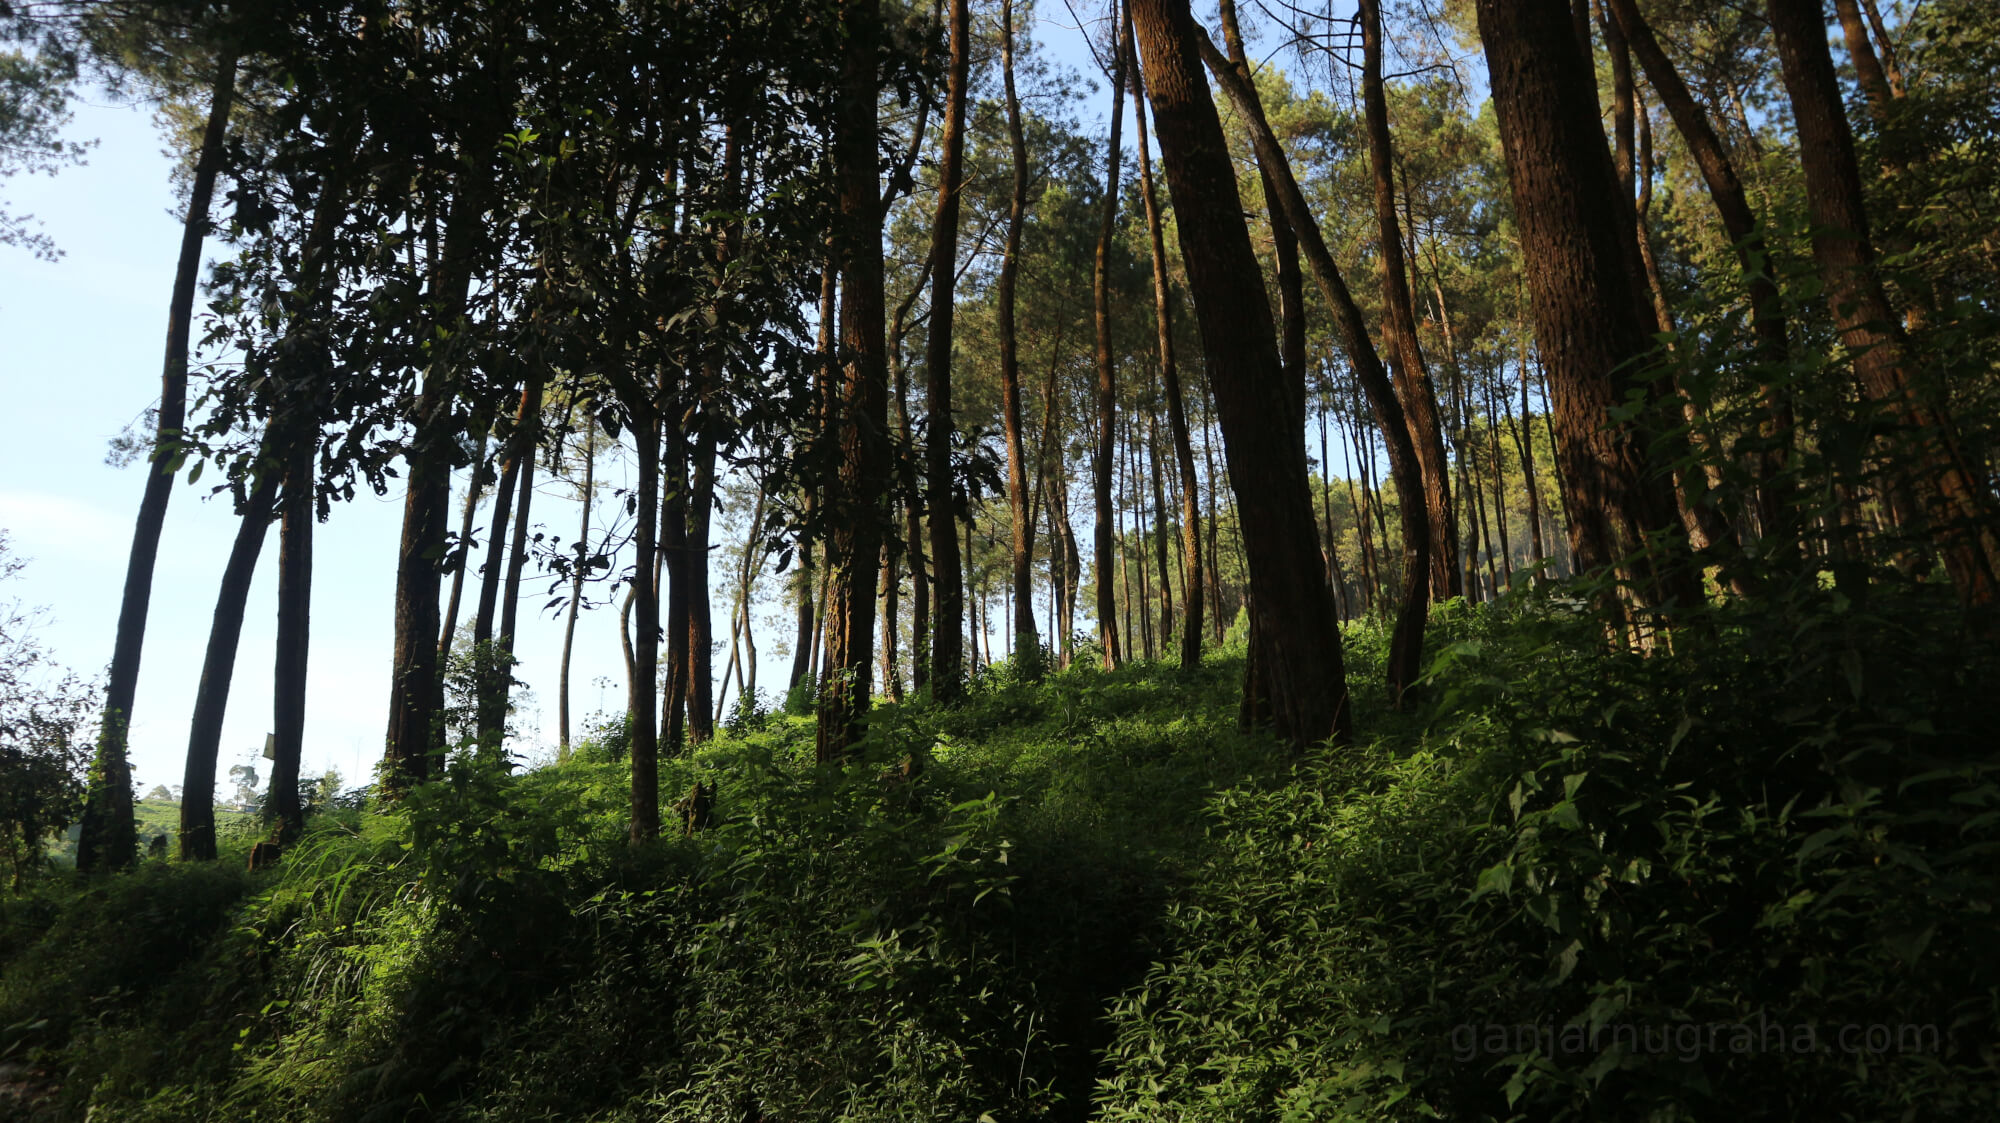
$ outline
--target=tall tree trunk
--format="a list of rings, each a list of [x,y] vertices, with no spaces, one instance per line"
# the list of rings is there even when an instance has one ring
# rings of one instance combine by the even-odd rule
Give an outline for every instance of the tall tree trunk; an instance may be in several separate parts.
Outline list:
[[[1751,307],[1752,326],[1759,364],[1773,372],[1784,372],[1790,361],[1785,312],[1769,248],[1724,144],[1640,13],[1635,0],[1606,0],[1617,25],[1695,160],[1743,270]],[[1757,441],[1760,522],[1766,535],[1775,533],[1782,505],[1777,478],[1787,458],[1793,425],[1792,410],[1786,393],[1765,379],[1761,393],[1766,418]]]
[[[688,416],[683,403],[675,399],[667,418],[662,463],[662,501],[659,546],[665,577],[665,606],[661,623],[666,642],[666,691],[662,701],[660,728],[663,749],[668,755],[679,756],[685,747],[690,682],[692,586],[690,571],[690,447],[683,427]]]
[[[1652,349],[1652,318],[1636,282],[1636,238],[1628,207],[1604,207],[1602,200],[1616,197],[1617,181],[1594,111],[1595,79],[1560,0],[1479,0],[1478,9],[1538,329],[1546,354],[1561,435],[1557,458],[1572,517],[1570,536],[1577,567],[1585,572],[1622,564],[1621,600],[1644,642],[1644,616],[1695,603],[1700,593],[1682,549],[1646,550],[1646,535],[1678,526],[1671,487],[1648,461],[1649,430],[1638,423],[1614,421],[1612,412],[1645,387],[1631,363]]]
[[[581,491],[581,516],[569,601],[565,613],[565,625],[559,672],[559,759],[567,759],[571,743],[570,698],[570,671],[576,624],[589,559],[590,519],[594,490],[595,434],[590,428],[594,423],[586,419],[586,430],[584,438],[585,468]]]
[[[284,840],[295,839],[304,827],[298,788],[306,714],[310,600],[313,564],[313,533],[317,515],[316,494],[318,431],[315,417],[307,415],[293,422],[284,480],[278,573],[278,603],[273,694],[274,757],[263,810],[266,820],[277,824]]]
[[[1527,331],[1525,325],[1520,326],[1518,368],[1521,387],[1521,418],[1514,430],[1521,464],[1530,528],[1531,559],[1537,568],[1537,581],[1541,579],[1539,571],[1546,558],[1543,532],[1541,502],[1533,451],[1532,415],[1529,391],[1530,378]]]
[[[468,483],[468,488],[450,564],[452,579],[439,637],[438,658],[441,664],[448,658],[460,610],[464,580],[472,550],[471,539],[478,503],[490,472],[486,462],[487,432],[482,430],[479,435]]]
[[[236,55],[224,54],[212,83],[211,106],[195,168],[170,301],[156,433],[128,562],[113,653],[108,674],[100,730],[81,819],[76,865],[82,870],[127,868],[139,858],[132,800],[128,740],[158,549],[172,488],[179,467],[186,410],[188,358],[193,307],[215,181],[221,165],[224,136],[235,93]]]
[[[1174,610],[1167,539],[1169,526],[1161,459],[1159,454],[1157,416],[1149,410],[1147,450],[1153,494],[1153,537],[1161,600],[1158,632],[1162,656],[1172,633]]]
[[[925,502],[917,483],[916,452],[909,403],[909,382],[906,365],[897,360],[893,372],[900,453],[897,460],[904,500],[904,555],[911,586],[911,634],[910,657],[912,690],[922,691],[929,682],[930,634],[930,589],[926,574],[924,518]],[[897,358],[899,346],[891,346],[891,358]]]
[[[213,801],[220,739],[247,600],[255,570],[273,513],[278,479],[267,463],[274,448],[268,443],[260,452],[252,486],[240,509],[238,529],[222,576],[192,716],[179,815],[179,857],[183,860],[213,860],[217,857]]]
[[[473,630],[476,729],[479,745],[484,749],[498,751],[504,732],[506,683],[511,679],[511,668],[503,666],[495,630],[507,572],[508,548],[512,542],[517,490],[522,487],[523,463],[533,457],[532,417],[539,408],[539,379],[532,379],[522,390],[497,489]]]
[[[964,576],[957,535],[958,504],[954,497],[952,381],[958,229],[960,223],[966,103],[968,98],[970,17],[968,0],[951,0],[950,57],[943,132],[939,154],[939,190],[931,252],[932,284],[926,358],[928,413],[925,508],[929,519],[931,628],[927,675],[934,699],[947,705],[960,699],[965,672],[963,646],[965,607]],[[1012,4],[1003,0],[1001,50],[1011,132],[1018,132],[1018,102],[1013,89]]]
[[[890,702],[901,702],[903,698],[900,668],[898,664],[898,641],[897,632],[900,609],[900,580],[897,567],[899,552],[895,547],[894,536],[885,534],[881,562],[881,671],[884,695]]]
[[[1182,482],[1181,544],[1186,574],[1180,655],[1184,669],[1200,665],[1205,611],[1204,573],[1199,502],[1199,483],[1173,339],[1172,301],[1162,223],[1150,158],[1144,102],[1145,85],[1142,68],[1134,64],[1132,90],[1142,198],[1145,207],[1152,271],[1157,343],[1162,383],[1176,463]]]
[[[1013,652],[1015,674],[1026,682],[1040,678],[1040,642],[1036,628],[1032,592],[1033,522],[1028,509],[1027,469],[1022,432],[1021,401],[1016,319],[1016,290],[1028,188],[1028,156],[1011,58],[1011,5],[1007,8],[1010,27],[1004,49],[1008,52],[1003,74],[1012,179],[1006,233],[996,290],[1002,393],[1002,418],[1007,451],[1009,509],[1012,523],[1011,573]],[[954,40],[954,66],[963,67],[963,44]],[[954,20],[959,20],[966,0],[954,0]],[[959,75],[962,98],[963,75]]]
[[[442,681],[434,642],[440,631],[438,602],[441,573],[439,562],[447,542],[452,461],[459,437],[450,404],[456,392],[457,367],[467,361],[468,326],[465,321],[475,266],[473,243],[482,237],[492,151],[456,155],[463,162],[451,190],[431,296],[432,322],[427,326],[445,340],[425,370],[409,416],[413,434],[405,447],[407,492],[397,563],[389,715],[382,772],[382,794],[394,798],[411,785],[427,779],[442,750]],[[497,134],[479,122],[475,130],[486,136]]]
[[[1395,206],[1394,156],[1382,76],[1382,32],[1379,0],[1361,0],[1359,12],[1364,52],[1362,88],[1379,237],[1378,264],[1383,283],[1385,333],[1390,344],[1391,368],[1421,475],[1422,499],[1429,524],[1428,576],[1432,598],[1441,600],[1460,595],[1459,578],[1452,547],[1459,535],[1449,491],[1449,472],[1434,390],[1419,343],[1409,278],[1411,271],[1403,255],[1403,234]]]
[[[510,700],[521,591],[529,543],[529,522],[532,509],[545,377],[538,372],[531,379],[534,401],[527,420],[527,429],[522,442],[521,464],[504,587],[502,591],[499,629],[495,639],[496,663],[491,727],[504,736],[506,717],[510,709]]]
[[[659,512],[661,425],[659,415],[633,402],[631,428],[638,460],[634,490],[636,516],[632,599],[635,610],[634,672],[628,680],[627,719],[631,768],[629,841],[641,845],[659,837],[661,819],[658,788],[659,732],[655,709],[660,631],[659,591],[651,576],[654,570]]]
[[[1179,225],[1181,246],[1226,443],[1225,453],[1236,494],[1252,591],[1263,690],[1274,729],[1282,737],[1299,747],[1330,739],[1343,745],[1352,734],[1341,643],[1330,592],[1320,575],[1304,450],[1302,408],[1284,382],[1259,271],[1237,200],[1234,170],[1197,50],[1198,30],[1184,0],[1133,0],[1132,17],[1144,55],[1150,99],[1176,213],[1209,218]]]
[[[1991,516],[1992,498],[1959,451],[1953,425],[1932,394],[1916,386],[1908,343],[1890,307],[1877,271],[1860,175],[1817,0],[1769,0],[1769,16],[1797,126],[1814,253],[1836,325],[1868,401],[1901,424],[1892,439],[1894,465],[1886,489],[1894,526],[1907,533],[1927,536],[1940,552],[1956,589],[1967,604],[1986,604],[1994,599],[1996,559],[2000,559]]]
[[[829,560],[838,579],[829,608],[828,681],[819,710],[817,749],[820,760],[845,759],[860,734],[868,709],[882,517],[888,472],[884,273],[881,242],[883,219],[877,169],[877,49],[880,36],[879,0],[843,0],[841,15],[847,45],[835,111],[834,157],[839,184],[842,352],[848,357],[835,420],[841,454]],[[934,662],[934,675],[942,676],[942,662]]]
[[[1392,635],[1387,677],[1395,704],[1400,705],[1403,692],[1419,677],[1430,590],[1429,557],[1434,548],[1424,507],[1425,483],[1406,414],[1371,339],[1359,309],[1341,277],[1280,146],[1264,118],[1258,96],[1204,37],[1199,40],[1203,57],[1249,125],[1260,165],[1277,183],[1280,202],[1305,251],[1306,259],[1329,305],[1358,378],[1369,399],[1386,444],[1391,471],[1398,487],[1405,554],[1402,603]],[[1298,400],[1299,458],[1303,466],[1303,399]],[[1239,507],[1245,500],[1238,487]]]
[[[1501,575],[1506,587],[1511,588],[1513,584],[1512,564],[1506,512],[1505,472],[1497,398],[1490,380],[1485,387],[1491,461],[1493,472],[1495,524],[1497,530]]]
[[[1856,77],[1878,126],[1886,130],[1890,122],[1890,105],[1894,96],[1882,64],[1871,43],[1857,0],[1834,0],[1834,7],[1843,32],[1843,37]]]
[[[1104,668],[1115,669],[1124,659],[1117,628],[1116,603],[1111,560],[1117,548],[1112,480],[1115,469],[1115,440],[1117,373],[1111,333],[1110,288],[1110,259],[1115,234],[1122,155],[1121,140],[1125,69],[1124,52],[1118,51],[1112,65],[1112,96],[1102,213],[1093,264],[1093,318],[1095,329],[1096,387],[1096,457],[1094,461],[1093,488],[1095,512],[1094,552],[1099,572],[1096,600]],[[1117,7],[1112,18],[1122,24]]]
[[[713,716],[713,609],[710,591],[711,553],[717,447],[715,437],[704,432],[695,443],[684,567],[688,601],[686,612],[688,684],[686,712],[691,742],[699,744],[712,739],[714,732]]]

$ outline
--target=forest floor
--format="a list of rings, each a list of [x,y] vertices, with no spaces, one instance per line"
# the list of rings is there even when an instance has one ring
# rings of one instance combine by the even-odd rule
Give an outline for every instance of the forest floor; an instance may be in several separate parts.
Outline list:
[[[1784,1119],[1981,1118],[2000,1114],[2000,918],[2000,722],[1996,652],[1947,601],[1920,587],[1857,605],[1816,591],[1761,609],[1716,609],[1649,658],[1607,652],[1593,620],[1538,596],[1436,611],[1428,677],[1407,713],[1389,713],[1379,681],[1385,635],[1368,625],[1347,634],[1361,733],[1355,745],[1297,756],[1236,725],[1241,653],[1226,643],[1201,666],[1076,667],[1025,684],[1002,666],[981,674],[963,706],[880,706],[859,759],[844,767],[814,765],[809,718],[757,713],[661,771],[667,800],[703,781],[717,792],[709,822],[641,848],[624,841],[628,770],[615,724],[559,764],[522,773],[469,754],[394,811],[327,810],[274,871],[247,874],[240,851],[205,866],[154,860],[113,879],[54,872],[0,904],[0,1063],[59,1083],[27,1116],[53,1120],[985,1120]]]

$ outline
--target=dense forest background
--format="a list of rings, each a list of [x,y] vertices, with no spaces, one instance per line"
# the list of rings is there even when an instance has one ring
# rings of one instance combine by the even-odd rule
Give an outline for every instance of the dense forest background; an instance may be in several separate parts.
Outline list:
[[[47,173],[79,159],[66,107],[94,82],[156,103],[179,157],[182,222],[158,399],[114,449],[144,485],[102,678],[64,672],[23,606],[0,613],[0,1103],[48,1118],[1160,1119],[1979,1118],[2000,1094],[1993,905],[2000,804],[1992,757],[2000,311],[2000,24],[1976,2],[1562,0],[1221,6],[655,0],[261,3],[0,0],[0,167]],[[302,776],[314,621],[366,612],[393,619],[383,751],[371,777]],[[172,637],[176,661],[200,664],[181,783],[135,792],[128,749],[153,600],[214,597],[209,631]],[[315,587],[315,544],[335,510],[369,494],[401,503],[392,598],[368,605]],[[194,490],[235,512],[227,563],[199,589],[157,578],[163,529]],[[616,619],[623,704],[586,714],[570,670],[584,619]],[[268,762],[228,767],[221,731],[231,703],[269,709]],[[251,615],[275,618],[270,696],[230,690]],[[520,675],[554,684],[555,756],[529,769]],[[5,253],[55,254],[35,225],[0,210]],[[524,614],[562,620],[560,646],[517,645]],[[0,532],[0,578],[25,566]]]

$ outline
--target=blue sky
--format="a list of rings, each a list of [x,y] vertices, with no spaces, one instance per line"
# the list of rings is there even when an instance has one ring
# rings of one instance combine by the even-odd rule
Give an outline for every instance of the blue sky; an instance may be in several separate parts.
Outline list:
[[[0,246],[0,387],[18,423],[0,450],[0,522],[28,567],[0,596],[50,609],[39,636],[59,661],[85,674],[100,674],[110,653],[142,476],[141,465],[118,469],[105,464],[106,445],[156,400],[169,292],[180,230],[163,143],[146,107],[119,106],[94,96],[77,104],[70,136],[100,141],[86,163],[53,177],[17,177],[4,183],[8,209],[37,216],[65,255],[52,264]],[[403,495],[394,491],[337,505],[317,536],[304,768],[308,775],[335,767],[352,783],[363,782],[379,755],[385,723],[394,559]],[[131,732],[132,767],[141,789],[180,783],[188,725],[219,576],[237,525],[226,499],[208,500],[205,487],[175,489],[162,544]],[[257,757],[269,725],[275,604],[273,531],[251,597],[222,744],[222,769]],[[556,739],[556,665],[562,621],[539,612],[545,582],[531,582],[522,609],[521,676],[532,691],[519,716],[530,757],[551,752]],[[601,610],[581,618],[571,679],[575,721],[598,710],[622,708],[624,674],[614,612]],[[1066,8],[1045,3],[1026,30],[1060,65],[1088,73],[1092,65]],[[787,662],[776,657],[784,613],[767,575],[758,631],[762,686],[781,685]],[[544,501],[535,519],[567,539],[574,533],[575,505]],[[1109,93],[1102,80],[1080,107],[1086,129],[1100,130]],[[627,464],[599,461],[601,491],[623,485]],[[717,629],[725,639],[730,593],[716,588]],[[717,586],[730,581],[731,567],[718,565]],[[1102,5],[1076,5],[1091,20]]]

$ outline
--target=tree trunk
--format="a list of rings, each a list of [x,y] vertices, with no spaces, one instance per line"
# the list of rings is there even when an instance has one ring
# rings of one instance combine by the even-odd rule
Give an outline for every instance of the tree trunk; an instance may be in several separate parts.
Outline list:
[[[581,516],[569,602],[566,608],[564,633],[559,672],[559,759],[568,759],[571,742],[570,697],[570,670],[576,624],[589,557],[590,517],[594,491],[595,433],[588,428],[594,423],[586,419],[585,448],[585,471],[581,491]]]
[[[883,500],[887,490],[887,381],[881,199],[877,170],[877,48],[880,37],[879,0],[843,0],[841,15],[847,46],[835,110],[834,160],[839,184],[842,352],[848,357],[834,422],[841,453],[829,560],[837,577],[829,610],[828,679],[819,710],[816,753],[823,762],[847,757],[859,736],[868,711]],[[943,663],[934,661],[934,675],[942,676]]]
[[[195,168],[170,303],[160,399],[153,450],[146,463],[146,481],[128,561],[115,642],[106,685],[100,731],[81,818],[76,864],[80,870],[129,868],[138,858],[132,799],[128,739],[158,550],[168,504],[180,461],[186,409],[188,358],[193,308],[214,185],[222,160],[223,141],[235,93],[236,57],[227,53],[220,61],[212,86],[211,106]]]
[[[717,445],[714,437],[704,433],[696,441],[691,485],[684,570],[687,587],[687,717],[690,741],[699,745],[713,738],[713,609],[710,592],[711,553]]]
[[[1497,401],[1491,381],[1485,387],[1490,450],[1493,473],[1495,525],[1497,531],[1501,576],[1506,587],[1511,588],[1513,584],[1512,564],[1505,503],[1505,473]]]
[[[1153,492],[1153,538],[1161,601],[1158,630],[1160,653],[1163,657],[1173,630],[1173,592],[1167,540],[1169,527],[1161,459],[1159,454],[1157,417],[1148,411],[1147,457]]]
[[[1836,325],[1868,401],[1900,424],[1892,437],[1894,467],[1886,488],[1892,520],[1899,531],[1927,535],[1940,552],[1962,601],[1983,605],[1994,599],[1996,559],[2000,554],[1991,526],[1991,497],[1961,455],[1952,423],[1932,394],[1917,387],[1907,340],[1893,314],[1877,274],[1860,175],[1817,0],[1769,0],[1769,16],[1797,126],[1814,254]]]
[[[968,98],[970,17],[968,0],[951,0],[950,57],[943,132],[939,155],[939,191],[931,250],[932,282],[926,360],[928,411],[925,508],[929,519],[931,636],[927,675],[934,699],[950,705],[959,699],[965,674],[963,644],[965,600],[963,566],[957,538],[958,504],[954,496],[952,382],[958,232],[961,210],[966,103]],[[1003,0],[1001,49],[1011,131],[1018,132],[1018,105],[1013,86],[1011,5]]]
[[[1004,73],[1004,86],[1012,180],[1004,248],[996,289],[1002,393],[1002,417],[1007,453],[1009,507],[1012,525],[1011,580],[1014,674],[1023,681],[1036,682],[1041,676],[1040,643],[1035,622],[1032,592],[1033,522],[1028,509],[1027,469],[1022,432],[1021,401],[1016,322],[1016,290],[1028,188],[1028,158],[1020,106],[1013,75],[1010,4]],[[964,43],[954,38],[954,61],[961,99],[963,94]],[[954,0],[954,21],[962,21],[966,0]],[[954,35],[962,35],[959,22],[954,23]]]
[[[631,770],[629,839],[636,845],[658,838],[661,822],[658,787],[659,730],[655,710],[660,631],[658,588],[651,579],[657,546],[657,523],[659,507],[661,427],[659,416],[639,403],[632,402],[631,429],[638,457],[634,494],[636,518],[632,598],[635,611],[634,672],[628,679],[627,720]]]
[[[1199,476],[1195,463],[1173,338],[1172,302],[1162,224],[1150,158],[1144,104],[1144,70],[1134,65],[1132,89],[1139,167],[1151,257],[1157,341],[1162,383],[1176,463],[1182,482],[1182,512],[1181,543],[1186,573],[1180,655],[1184,669],[1200,665],[1205,611],[1204,573],[1199,502]]]
[[[441,664],[448,658],[460,610],[464,580],[471,554],[471,537],[479,500],[490,473],[486,463],[487,432],[481,431],[468,480],[468,489],[450,563],[452,579],[438,642],[438,659]]]
[[[1303,443],[1304,414],[1283,378],[1259,271],[1237,200],[1233,167],[1196,47],[1199,32],[1184,1],[1133,0],[1132,16],[1144,53],[1146,77],[1173,203],[1178,214],[1207,216],[1210,221],[1180,224],[1181,247],[1226,444],[1225,453],[1238,504],[1257,626],[1262,686],[1275,732],[1298,748],[1329,739],[1344,745],[1352,733],[1341,644],[1330,593],[1320,575]]]
[[[1111,560],[1117,548],[1112,480],[1114,471],[1117,374],[1111,331],[1110,292],[1110,258],[1115,234],[1122,152],[1121,137],[1126,62],[1122,50],[1112,62],[1111,112],[1102,214],[1093,265],[1093,318],[1095,327],[1096,389],[1096,449],[1093,480],[1095,514],[1094,551],[1099,572],[1096,599],[1103,666],[1113,670],[1121,664],[1124,655],[1117,629],[1117,610]],[[1113,8],[1113,20],[1118,21],[1118,8]]]
[[[893,364],[898,433],[902,453],[897,459],[904,499],[904,556],[910,579],[912,619],[910,653],[912,690],[922,691],[929,681],[930,635],[930,591],[925,569],[924,497],[917,484],[914,435],[910,417],[908,377],[905,364],[899,361]],[[899,347],[891,346],[892,359],[898,355]]]
[[[1429,558],[1435,548],[1423,504],[1425,483],[1406,414],[1369,335],[1359,309],[1341,277],[1280,146],[1264,118],[1257,95],[1205,38],[1200,40],[1203,56],[1249,125],[1260,164],[1276,181],[1282,206],[1302,242],[1306,258],[1329,305],[1358,378],[1369,399],[1386,444],[1391,471],[1398,487],[1405,554],[1402,602],[1392,636],[1387,675],[1394,704],[1400,706],[1403,693],[1421,674],[1423,636],[1428,613],[1430,585]],[[1303,466],[1303,399],[1298,400],[1299,458]],[[1239,507],[1245,501],[1238,487]]]
[[[1759,363],[1772,372],[1783,372],[1790,363],[1785,312],[1769,249],[1725,146],[1638,10],[1636,0],[1606,0],[1620,30],[1695,160],[1744,272]],[[1767,419],[1758,438],[1759,512],[1764,534],[1775,533],[1782,506],[1778,477],[1787,458],[1793,426],[1791,405],[1786,394],[1766,379],[1761,394]]]
[[[1889,127],[1890,104],[1894,96],[1882,64],[1871,43],[1857,0],[1834,0],[1834,6],[1857,81],[1867,100],[1871,114],[1879,127],[1885,130]]]
[[[502,592],[499,628],[495,641],[495,672],[492,702],[491,728],[501,736],[494,742],[497,749],[504,738],[506,718],[511,708],[512,669],[517,661],[514,656],[522,584],[529,543],[529,521],[532,508],[544,386],[544,377],[538,372],[531,379],[533,401],[522,440],[521,467],[517,489],[508,565]]]
[[[1636,237],[1627,207],[1604,207],[1603,199],[1616,198],[1617,182],[1594,110],[1594,78],[1560,0],[1479,0],[1478,9],[1537,323],[1537,337],[1545,348],[1560,435],[1558,461],[1572,519],[1569,530],[1573,554],[1580,572],[1621,565],[1621,602],[1644,643],[1645,615],[1695,603],[1700,595],[1682,549],[1647,550],[1646,535],[1679,527],[1671,489],[1647,458],[1650,433],[1642,424],[1613,421],[1612,412],[1646,386],[1631,364],[1652,349],[1651,319],[1636,282]]]
[[[295,839],[304,828],[298,788],[306,714],[310,600],[313,563],[313,533],[316,520],[317,417],[301,417],[292,425],[283,490],[278,577],[278,604],[273,692],[274,757],[263,811],[266,821],[277,823],[283,841]]]
[[[1364,52],[1362,84],[1379,239],[1379,270],[1383,282],[1385,334],[1390,344],[1391,368],[1421,475],[1422,499],[1429,524],[1428,576],[1432,599],[1443,600],[1461,594],[1453,547],[1459,533],[1449,491],[1449,472],[1435,394],[1418,339],[1414,305],[1395,202],[1394,157],[1382,77],[1382,32],[1379,0],[1362,0],[1359,10]]]
[[[483,749],[498,751],[504,734],[506,684],[511,680],[511,668],[504,665],[495,631],[503,588],[506,584],[508,548],[512,542],[517,490],[521,488],[524,460],[533,460],[532,418],[539,409],[540,381],[535,377],[522,389],[513,429],[507,443],[507,457],[498,482],[473,631],[473,667],[477,740]]]
[[[1540,497],[1533,451],[1532,413],[1529,391],[1530,378],[1527,330],[1521,325],[1518,368],[1521,385],[1521,415],[1515,434],[1522,471],[1529,519],[1531,559],[1537,568],[1537,581],[1541,580],[1540,568],[1546,560]]]
[[[249,494],[240,508],[238,529],[222,577],[193,712],[179,815],[179,857],[183,860],[213,860],[217,857],[213,801],[220,738],[249,591],[274,507],[276,477],[267,464],[272,448],[268,444],[259,452],[259,465]]]
[[[662,486],[659,549],[665,576],[665,606],[661,622],[666,644],[666,687],[659,724],[664,754],[678,757],[685,747],[691,676],[690,666],[692,590],[689,553],[690,449],[683,426],[687,415],[682,403],[677,400],[671,406],[666,423],[661,479]]]

